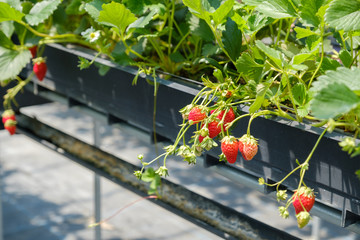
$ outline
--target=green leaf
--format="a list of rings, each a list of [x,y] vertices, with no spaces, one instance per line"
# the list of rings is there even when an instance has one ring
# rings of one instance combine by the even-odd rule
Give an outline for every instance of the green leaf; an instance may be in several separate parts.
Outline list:
[[[355,67],[351,68],[340,67],[335,71],[327,71],[325,75],[320,76],[310,89],[314,96],[311,102],[311,109],[315,117],[322,119],[332,118],[350,111],[360,105],[360,99],[358,95],[360,95],[360,69]]]
[[[309,29],[301,28],[299,27],[295,27],[294,29],[297,34],[296,37],[299,39],[314,35],[318,35],[318,34]]]
[[[87,13],[95,20],[97,20],[100,14],[100,12],[102,9],[102,4],[103,4],[102,0],[93,0],[92,2],[88,3],[86,3],[84,8]]]
[[[294,65],[300,64],[304,62],[313,56],[313,54],[309,53],[302,53],[295,55],[292,59],[291,64],[296,64]]]
[[[267,56],[280,68],[282,68],[281,53],[273,48],[266,46],[262,41],[258,40],[256,40],[256,45],[260,50],[264,52],[266,56]]]
[[[306,86],[302,83],[298,83],[292,86],[291,90],[294,98],[295,103],[300,106],[304,104],[306,100],[307,91],[306,90]]]
[[[321,42],[321,40],[320,36],[316,35],[310,35],[312,36],[308,36],[306,40],[306,44],[309,50],[310,51],[312,51],[316,50],[319,46]]]
[[[270,83],[268,82],[266,83],[261,83],[256,86],[256,93],[257,93],[255,101],[252,104],[249,109],[250,114],[251,113],[254,113],[261,108],[262,105],[265,99],[266,94],[270,86]]]
[[[22,9],[21,12],[25,14],[28,14],[33,6],[33,3],[28,1],[24,2],[23,1],[21,5]]]
[[[343,83],[332,82],[334,83],[328,84],[326,88],[322,88],[320,91],[316,92],[311,102],[311,110],[313,115],[317,118],[321,119],[325,119],[334,118],[340,115],[345,114],[360,105],[360,98]]]
[[[264,14],[268,16],[276,19],[292,17],[296,17],[296,11],[293,6],[291,2],[291,0],[244,0],[244,3],[251,6],[256,6],[256,9]]]
[[[7,21],[15,21],[20,22],[24,14],[17,10],[13,8],[8,4],[6,3],[0,2],[0,22]]]
[[[202,50],[202,55],[206,57],[208,57],[218,53],[221,52],[221,48],[220,50],[219,46],[212,44],[204,44]]]
[[[180,63],[186,61],[185,57],[178,51],[175,52],[170,54],[170,58],[173,62],[178,63]]]
[[[235,12],[233,16],[231,18],[238,26],[239,29],[243,31],[243,30],[248,29],[247,23],[239,14]]]
[[[7,37],[10,38],[13,34],[15,29],[14,24],[14,23],[10,21],[5,21],[7,22],[1,22],[0,24],[0,28]]]
[[[207,41],[212,41],[214,38],[214,36],[210,28],[206,22],[202,19],[201,19],[196,16],[191,14],[187,19],[188,25],[189,23],[189,28],[192,34],[201,38],[202,40]]]
[[[330,26],[335,28],[338,30],[346,30],[344,31],[359,30],[360,28],[360,0],[333,0],[330,4],[326,11],[325,16],[325,20]]]
[[[252,35],[260,30],[268,24],[272,22],[272,19],[268,17],[261,13],[257,12],[255,14],[251,15],[248,19],[247,23],[248,25],[248,29],[244,29],[246,34]]]
[[[359,180],[360,180],[360,169],[358,170],[356,170],[355,174],[356,174]]]
[[[223,69],[223,68],[215,59],[207,57],[202,57],[204,58],[199,59],[199,63],[203,63],[216,67],[214,68]]]
[[[264,66],[260,64],[257,63],[249,53],[245,52],[237,59],[236,63],[236,67],[238,72],[251,77],[252,76],[261,74],[262,70]]]
[[[0,47],[0,81],[2,81],[16,77],[26,65],[27,64],[29,63],[32,56],[29,50],[25,49],[19,51],[15,50],[12,50]]]
[[[216,68],[215,70],[214,68],[213,74],[216,78],[218,81],[219,82],[223,82],[221,83],[225,82],[224,77],[222,71]]]
[[[141,180],[145,182],[150,182],[154,180],[156,175],[155,172],[156,171],[152,168],[147,168],[143,174],[142,173]]]
[[[103,10],[100,13],[98,18],[98,22],[108,26],[114,27],[118,29],[121,34],[123,34],[128,26],[132,23],[136,21],[137,19],[133,13],[125,7],[125,5],[118,3],[114,2],[110,2],[112,3],[102,5]]]
[[[0,29],[0,45],[1,47],[9,49],[13,49],[15,45],[14,44]]]
[[[203,2],[209,4],[207,1],[199,0],[183,0],[183,4],[188,7],[190,12],[199,18],[202,19],[206,20],[207,22],[210,21],[210,13],[206,11],[206,9],[203,4]]]
[[[98,66],[98,72],[100,76],[105,76],[107,73],[111,68],[110,66],[98,63],[99,62],[96,62],[94,63],[97,68]]]
[[[226,17],[228,14],[232,9],[234,4],[234,0],[227,0],[226,2],[221,4],[219,8],[213,13],[211,15],[216,25],[220,24]]]
[[[316,27],[320,24],[320,20],[318,14],[317,14],[320,8],[325,2],[325,0],[310,0],[312,1],[306,0],[301,0],[300,19],[304,26],[309,26]]]
[[[131,59],[126,52],[126,48],[123,44],[122,42],[118,42],[113,51],[112,54],[113,57],[115,62],[120,65],[129,65],[135,61]]]
[[[351,55],[347,50],[343,49],[339,52],[339,57],[342,62],[344,66],[349,68],[350,67],[352,63],[352,59]]]
[[[30,25],[35,26],[41,23],[47,19],[57,8],[58,6],[61,2],[61,0],[47,0],[49,1],[44,1],[36,3],[25,17],[26,20]]]
[[[360,92],[360,69],[355,67],[351,68],[351,69],[343,67],[339,67],[336,71],[332,71],[332,70],[326,72],[326,74],[319,77],[318,78],[316,82],[314,82],[312,87],[310,90],[314,92],[317,92],[324,88],[327,88],[327,85],[334,83],[344,84],[347,87],[352,91],[356,92]]]
[[[337,68],[341,66],[339,62],[337,60],[329,58],[330,57],[324,57],[322,64],[320,69],[323,73],[329,70],[336,70]]]
[[[307,104],[303,106],[300,106],[297,108],[297,112],[298,116],[302,118],[308,115],[309,113],[309,107],[308,105],[310,104]]]
[[[90,61],[83,57],[78,56],[78,60],[79,59],[77,67],[79,67],[80,70],[86,69],[90,67],[91,65]]]
[[[71,15],[75,15],[82,14],[83,12],[83,10],[80,11],[80,7],[83,3],[82,4],[83,0],[72,0],[67,6],[65,10],[66,14]]]
[[[3,2],[8,4],[13,8],[21,12],[22,12],[22,4],[20,0],[0,0],[0,2]]]
[[[240,56],[242,44],[242,34],[237,25],[231,18],[228,18],[227,23],[226,21],[225,29],[222,33],[222,41],[225,49],[232,60],[235,61]]]
[[[139,18],[134,22],[129,25],[129,29],[132,28],[144,28],[152,19],[155,14],[157,14],[157,10],[155,9],[149,12],[151,13],[147,14],[149,15],[143,16]]]

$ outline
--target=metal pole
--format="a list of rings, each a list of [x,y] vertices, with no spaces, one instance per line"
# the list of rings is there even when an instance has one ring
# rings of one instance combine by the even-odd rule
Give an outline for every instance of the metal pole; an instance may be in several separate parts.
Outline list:
[[[312,222],[312,228],[311,239],[314,240],[319,240],[320,238],[321,221],[322,220],[318,217],[314,216]]]
[[[2,180],[3,180],[2,176],[2,172],[1,161],[0,164],[0,240],[3,240],[3,219],[2,202],[2,191],[3,193],[2,184]]]
[[[101,218],[101,185],[100,180],[101,180],[99,175],[95,173],[94,180],[94,207],[95,223],[100,222]],[[97,120],[93,119],[93,134],[94,146],[99,147],[101,142],[99,127],[99,123]],[[102,226],[98,225],[95,228],[95,240],[101,240],[101,227]]]

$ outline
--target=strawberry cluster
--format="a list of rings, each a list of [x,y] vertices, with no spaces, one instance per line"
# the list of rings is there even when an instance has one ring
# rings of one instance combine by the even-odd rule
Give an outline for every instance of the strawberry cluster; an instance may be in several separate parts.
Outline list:
[[[315,202],[315,195],[313,189],[310,188],[305,186],[302,186],[295,190],[291,198],[289,198],[285,206],[283,206],[279,207],[279,211],[281,216],[284,218],[288,218],[289,216],[288,207],[292,204],[295,210],[297,222],[299,228],[302,228],[308,224],[311,218],[309,213],[313,206]],[[286,200],[287,198],[286,190],[279,190],[277,193],[277,197],[278,201],[282,200]]]
[[[9,133],[11,135],[15,134],[16,130],[16,123],[17,125],[15,114],[13,110],[10,109],[5,111],[4,112],[2,115],[2,122],[4,125],[4,127]]]
[[[236,101],[241,92],[234,90],[230,82],[219,84],[219,88],[209,92],[202,90],[194,99],[192,103],[179,110],[183,117],[183,122],[173,145],[168,146],[164,148],[165,152],[152,160],[148,162],[143,161],[143,157],[139,158],[143,166],[141,170],[134,173],[140,180],[145,173],[147,182],[149,173],[144,172],[144,168],[163,157],[163,165],[156,170],[152,170],[153,181],[156,181],[155,176],[159,177],[168,175],[168,171],[166,167],[166,160],[168,156],[177,154],[190,164],[195,164],[197,157],[206,151],[218,146],[218,142],[220,143],[221,153],[219,157],[219,161],[225,161],[230,164],[235,164],[238,159],[239,151],[244,161],[250,161],[255,157],[258,151],[258,140],[250,134],[250,126],[254,119],[260,116],[275,115],[283,117],[282,112],[276,112],[268,110],[254,111],[247,113],[241,115],[233,106],[247,104],[247,100]],[[293,171],[278,182],[274,183],[266,183],[263,178],[258,179],[260,185],[265,184],[272,187],[276,187],[277,195],[278,200],[287,201],[286,205],[279,207],[280,215],[285,218],[289,217],[289,213],[288,209],[292,204],[295,209],[299,229],[305,227],[311,218],[309,212],[313,206],[315,201],[315,195],[312,189],[308,188],[303,181],[303,177],[308,168],[313,151],[303,163],[298,165]],[[285,190],[278,190],[284,180],[299,169],[301,178],[298,187],[289,199]],[[248,123],[247,132],[240,137],[232,135],[232,128],[242,117],[250,117]],[[187,142],[185,133],[189,130],[194,129],[191,139]],[[213,104],[214,99],[218,102]],[[317,144],[313,147],[316,148]]]
[[[258,144],[256,139],[248,133],[244,135],[240,138],[236,138],[228,134],[228,128],[236,118],[235,110],[231,107],[225,107],[225,109],[214,109],[210,111],[210,117],[207,116],[208,111],[207,107],[200,105],[195,106],[187,106],[183,112],[188,121],[189,125],[193,125],[197,123],[201,123],[200,129],[194,137],[196,139],[194,144],[198,154],[204,149],[208,150],[217,144],[212,140],[216,137],[221,136],[221,146],[222,154],[220,155],[220,159],[224,159],[228,162],[232,164],[236,162],[239,151],[243,158],[248,161],[252,159],[258,153]],[[187,159],[185,155],[185,160]],[[183,156],[182,152],[181,156]]]

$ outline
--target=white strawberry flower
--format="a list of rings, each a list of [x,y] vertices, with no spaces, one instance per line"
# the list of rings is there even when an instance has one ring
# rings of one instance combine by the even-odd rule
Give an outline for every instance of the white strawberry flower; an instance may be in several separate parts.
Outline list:
[[[90,42],[94,42],[99,39],[100,35],[100,30],[94,31],[96,30],[92,27],[89,28],[80,34]]]

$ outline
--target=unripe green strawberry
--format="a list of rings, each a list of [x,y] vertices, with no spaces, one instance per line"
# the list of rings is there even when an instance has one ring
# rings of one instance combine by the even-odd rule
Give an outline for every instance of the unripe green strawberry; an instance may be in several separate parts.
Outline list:
[[[253,136],[245,134],[239,140],[239,150],[242,154],[243,158],[248,161],[252,159],[257,153],[258,151],[258,145],[257,141]]]
[[[296,214],[301,213],[299,212],[305,211],[309,212],[313,206],[315,202],[315,195],[312,189],[302,186],[301,188],[293,194],[293,201],[292,203],[295,209]]]
[[[4,125],[4,127],[10,134],[11,135],[15,134],[16,130],[16,124],[17,122],[13,120],[10,119],[6,121]]]
[[[203,108],[199,106],[197,106],[193,108],[192,109],[189,113],[188,118],[189,122],[191,125],[197,123],[201,122],[202,121],[207,117],[206,110]]]
[[[39,80],[40,81],[42,81],[44,78],[46,74],[47,70],[47,66],[44,58],[40,57],[39,58],[33,59],[33,64],[34,62],[33,69],[33,70],[35,74]]]
[[[236,162],[237,157],[238,153],[238,142],[236,138],[232,136],[226,136],[222,139],[221,144],[221,148],[222,152],[225,156],[228,162],[232,164]]]
[[[311,218],[309,213],[303,211],[296,215],[298,226],[300,228],[302,228],[306,226],[310,220]]]
[[[10,109],[5,111],[4,112],[2,115],[2,121],[4,125],[6,121],[10,119],[15,121],[16,120],[15,118],[15,114],[13,110]]]

